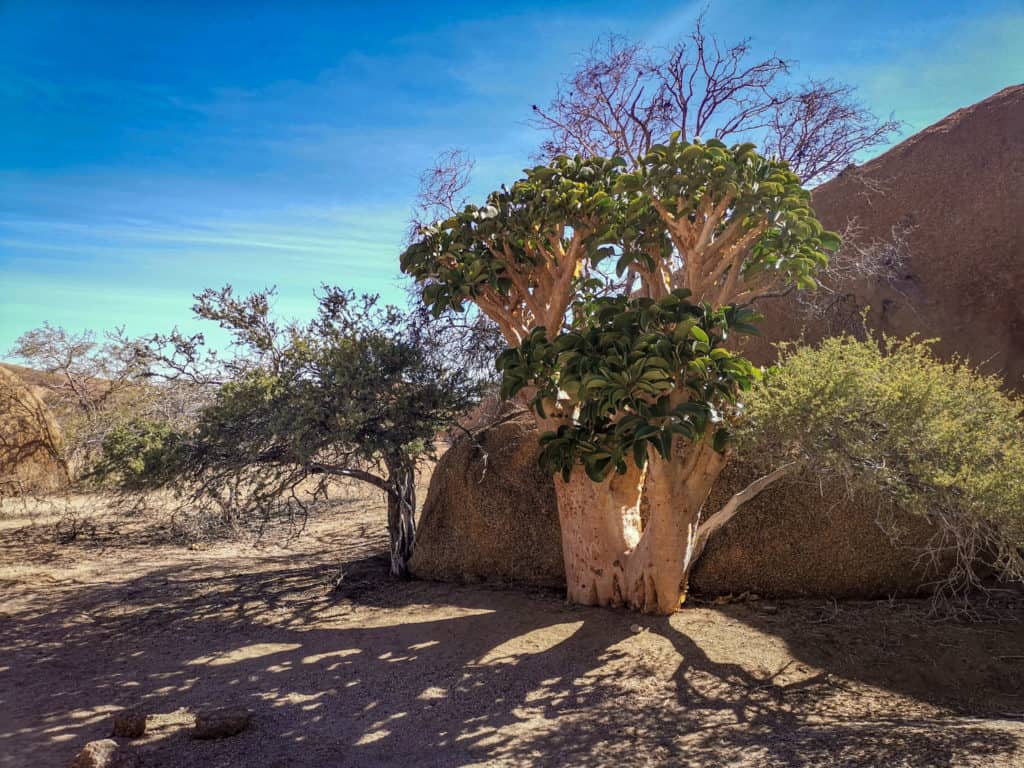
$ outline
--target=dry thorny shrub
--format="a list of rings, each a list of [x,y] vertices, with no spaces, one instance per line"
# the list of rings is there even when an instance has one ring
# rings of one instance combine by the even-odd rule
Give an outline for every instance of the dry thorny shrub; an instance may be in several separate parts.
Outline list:
[[[841,234],[844,245],[830,257],[828,265],[817,274],[818,290],[793,293],[795,307],[805,324],[814,324],[830,335],[845,333],[862,336],[863,328],[862,313],[869,308],[858,302],[853,291],[857,285],[886,286],[897,290],[897,282],[903,275],[910,256],[909,238],[915,227],[904,222],[893,226],[887,238],[870,237],[856,220],[850,220]]]

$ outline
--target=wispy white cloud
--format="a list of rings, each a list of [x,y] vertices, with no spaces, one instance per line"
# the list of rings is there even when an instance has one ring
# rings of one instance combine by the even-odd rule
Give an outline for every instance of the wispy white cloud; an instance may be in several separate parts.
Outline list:
[[[234,213],[175,221],[92,217],[88,222],[23,216],[0,216],[0,278],[6,298],[0,311],[0,355],[21,332],[47,321],[75,327],[107,328],[126,322],[134,333],[163,329],[179,324],[190,326],[191,295],[206,287],[231,283],[243,291],[276,285],[279,291],[278,306],[287,316],[304,317],[313,312],[313,292],[321,282],[336,283],[363,292],[380,292],[389,301],[402,301],[398,264],[404,216],[390,208],[328,206],[292,206],[275,211]]]

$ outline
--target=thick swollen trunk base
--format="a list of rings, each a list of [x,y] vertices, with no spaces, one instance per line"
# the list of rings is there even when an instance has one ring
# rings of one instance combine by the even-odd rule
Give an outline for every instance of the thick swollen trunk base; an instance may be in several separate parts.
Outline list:
[[[567,481],[555,480],[569,600],[584,605],[625,607],[651,614],[670,614],[678,609],[692,561],[701,510],[725,462],[704,440],[669,462],[651,453],[645,473],[631,464],[625,475],[612,474],[602,482],[594,483],[578,468]],[[645,526],[641,524],[640,503],[645,495],[649,512]]]

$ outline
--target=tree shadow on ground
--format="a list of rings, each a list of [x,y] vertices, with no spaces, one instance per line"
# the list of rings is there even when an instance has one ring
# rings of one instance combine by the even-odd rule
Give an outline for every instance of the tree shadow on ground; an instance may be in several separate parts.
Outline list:
[[[263,557],[257,571],[229,574],[216,565],[194,564],[157,568],[137,579],[44,595],[7,617],[0,645],[0,765],[64,764],[84,740],[106,737],[111,710],[138,705],[179,725],[157,728],[138,748],[151,765],[180,766],[495,765],[900,765],[904,766],[1011,765],[1022,740],[1011,724],[956,717],[920,702],[859,688],[851,701],[850,683],[821,668],[800,667],[755,663],[760,650],[715,644],[736,631],[739,644],[777,636],[802,649],[798,624],[746,616],[739,607],[722,612],[686,611],[670,620],[568,606],[556,594],[388,580],[386,559],[375,557],[349,562],[340,589],[332,589],[338,566],[295,566],[292,557]],[[192,741],[172,712],[241,704],[255,711],[254,727],[238,737],[212,742]]]

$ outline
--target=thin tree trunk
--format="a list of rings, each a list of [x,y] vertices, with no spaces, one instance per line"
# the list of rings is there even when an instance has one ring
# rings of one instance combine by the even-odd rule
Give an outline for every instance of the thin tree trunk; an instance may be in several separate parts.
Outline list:
[[[738,512],[742,506],[779,480],[798,471],[802,465],[798,462],[794,461],[779,467],[769,474],[756,479],[743,489],[732,496],[723,507],[700,523],[698,529],[691,559],[691,566],[700,557],[711,535],[731,520]]]
[[[409,564],[414,546],[416,501],[415,490],[415,465],[405,457],[397,457],[387,461],[389,473],[387,498],[388,502],[388,526],[391,562],[390,571],[394,577],[409,578]]]

